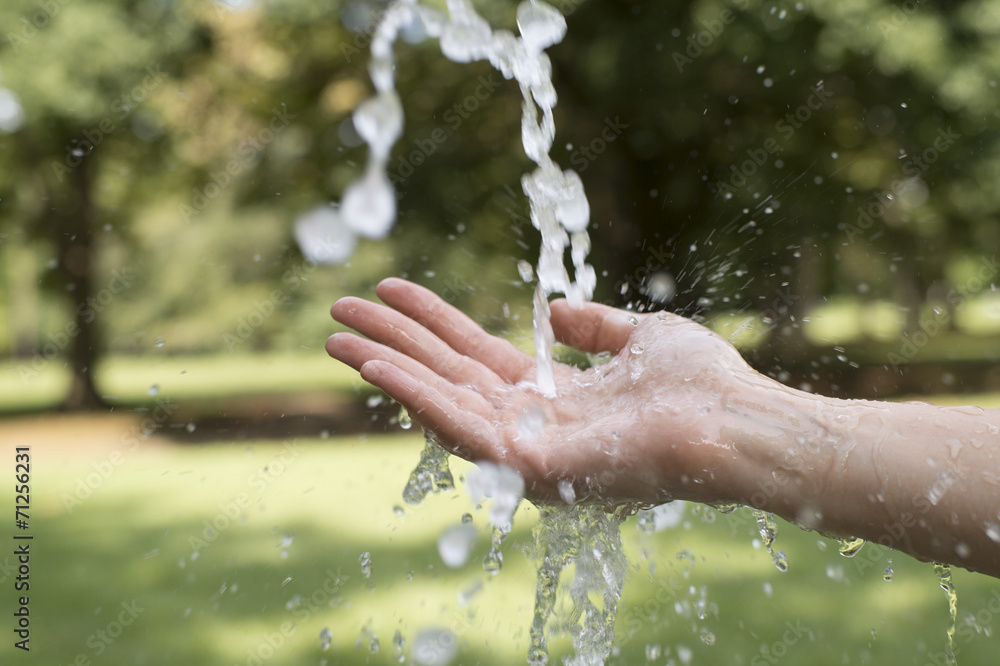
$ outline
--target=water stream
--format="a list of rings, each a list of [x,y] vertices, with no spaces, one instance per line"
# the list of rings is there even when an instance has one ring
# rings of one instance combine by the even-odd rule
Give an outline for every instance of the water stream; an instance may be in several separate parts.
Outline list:
[[[507,79],[516,81],[523,96],[521,127],[523,150],[537,167],[522,177],[522,189],[530,204],[531,222],[541,234],[541,251],[533,275],[527,262],[519,262],[519,272],[523,280],[538,279],[533,298],[533,325],[538,388],[545,396],[556,396],[552,359],[553,333],[549,318],[548,297],[559,292],[573,304],[591,299],[596,282],[595,270],[588,264],[590,207],[579,174],[559,168],[550,155],[556,131],[553,110],[558,98],[551,76],[551,62],[544,50],[562,41],[567,29],[565,18],[553,7],[538,0],[523,0],[516,10],[518,33],[494,28],[478,14],[469,0],[447,0],[447,14],[413,0],[394,0],[385,11],[372,38],[369,71],[376,93],[357,107],[352,120],[359,135],[368,144],[368,162],[362,176],[346,190],[338,213],[333,213],[339,234],[349,237],[342,245],[353,247],[354,235],[382,239],[390,230],[396,218],[396,198],[385,172],[391,148],[403,133],[403,109],[394,81],[394,43],[403,30],[420,32],[438,40],[443,55],[458,64],[486,60]],[[569,497],[566,504],[539,506],[540,519],[534,531],[533,554],[538,564],[535,605],[527,661],[536,666],[549,663],[548,640],[554,636],[570,636],[575,651],[565,664],[586,666],[605,663],[613,648],[615,619],[628,564],[623,552],[620,525],[628,511],[612,514],[597,506],[574,505]],[[493,498],[491,547],[482,564],[491,576],[500,573],[503,561],[502,547],[524,488],[511,485],[503,468],[486,467],[469,482],[470,494]],[[406,503],[418,504],[430,493],[454,489],[447,453],[430,438],[402,494]],[[778,530],[771,515],[755,509],[752,513],[765,548],[779,572],[789,569],[786,554],[773,548]],[[951,615],[948,655],[952,664],[957,602],[948,566],[936,565],[936,571],[948,598]],[[441,555],[461,563],[471,540],[461,528],[448,534]],[[840,553],[851,558],[863,547],[862,539],[843,539]],[[557,598],[564,593],[570,598],[569,612],[557,612]],[[573,270],[572,279],[563,262],[568,249]],[[404,410],[398,419],[402,425],[410,422]],[[651,514],[640,516],[642,522],[652,524]],[[719,511],[731,512],[736,506],[726,506]],[[885,578],[891,580],[892,570],[887,567]]]

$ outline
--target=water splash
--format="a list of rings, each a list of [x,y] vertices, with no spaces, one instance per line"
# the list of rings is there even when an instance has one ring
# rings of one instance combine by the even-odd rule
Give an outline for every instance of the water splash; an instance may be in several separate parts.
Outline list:
[[[431,492],[451,491],[454,487],[454,481],[448,463],[449,454],[434,440],[433,436],[428,436],[418,464],[412,472],[402,494],[404,500],[407,504],[414,505],[419,504]]]
[[[363,551],[359,557],[359,563],[362,575],[365,579],[370,578],[372,570],[370,551]]]
[[[438,550],[443,562],[449,567],[456,568],[463,566],[467,561],[475,544],[476,536],[476,530],[472,525],[462,524],[446,529],[438,539]]]
[[[855,557],[860,551],[866,542],[863,538],[851,538],[839,539],[839,553],[843,556],[849,558]]]
[[[544,50],[560,42],[567,32],[566,20],[557,9],[540,0],[525,0],[517,7],[516,20],[520,37],[505,29],[494,30],[467,0],[447,0],[448,16],[415,0],[395,0],[388,8],[372,36],[369,72],[377,93],[359,105],[352,116],[355,128],[368,147],[368,162],[363,176],[345,190],[335,234],[327,223],[319,234],[337,238],[336,247],[354,249],[353,235],[381,238],[388,234],[396,218],[396,197],[385,173],[391,149],[403,133],[404,111],[394,81],[394,44],[403,29],[418,22],[429,37],[437,37],[443,56],[457,63],[487,60],[507,79],[517,80],[522,96],[522,143],[526,155],[538,168],[522,177],[522,188],[529,201],[531,222],[542,233],[534,311],[538,388],[546,396],[556,395],[551,356],[554,339],[549,322],[548,297],[562,292],[573,305],[591,298],[596,284],[596,271],[585,262],[590,250],[589,234],[590,208],[580,176],[572,170],[561,170],[550,155],[556,131],[553,110],[558,98],[552,80],[551,62]],[[343,260],[342,252],[315,253],[312,240],[303,245],[315,259]],[[569,249],[575,279],[570,278],[563,259]],[[520,268],[522,278],[530,273]]]
[[[549,659],[546,630],[552,635],[570,635],[575,654],[564,660],[564,664],[577,666],[603,664],[611,652],[614,636],[614,624],[627,566],[621,539],[620,518],[598,507],[587,505],[563,506],[553,505],[539,507],[540,519],[534,534],[535,557],[539,561],[534,616],[530,632],[529,663],[535,666],[547,664]],[[560,580],[564,570],[573,564],[573,579],[567,590],[573,605],[565,617],[557,617],[555,612]],[[593,598],[601,599],[600,607],[594,603]]]
[[[934,563],[934,568],[935,572],[938,577],[940,586],[944,590],[949,606],[950,621],[947,633],[948,643],[945,652],[945,664],[948,666],[955,666],[957,662],[954,650],[954,641],[957,625],[957,593],[952,580],[952,575],[951,568],[948,564],[938,563]]]
[[[493,528],[491,539],[491,545],[490,549],[483,559],[482,564],[485,572],[491,575],[496,575],[502,569],[503,561],[503,554],[501,548],[510,530],[499,526]]]
[[[756,521],[763,545],[770,556],[775,566],[779,571],[784,572],[788,570],[788,563],[786,554],[782,551],[774,551],[774,542],[777,536],[778,528],[771,515],[759,509],[753,509],[752,513]]]

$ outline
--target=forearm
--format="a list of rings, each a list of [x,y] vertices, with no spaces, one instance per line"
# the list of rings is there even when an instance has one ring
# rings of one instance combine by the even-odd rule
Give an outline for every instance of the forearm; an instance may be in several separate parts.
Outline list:
[[[1000,534],[989,528],[1000,523],[1000,413],[965,407],[953,408],[916,404],[837,400],[798,392],[763,378],[749,382],[747,392],[737,392],[726,406],[730,421],[726,434],[747,465],[745,482],[737,488],[738,501],[761,508],[813,529],[840,536],[855,536],[909,553],[920,559],[946,562],[1000,577]]]

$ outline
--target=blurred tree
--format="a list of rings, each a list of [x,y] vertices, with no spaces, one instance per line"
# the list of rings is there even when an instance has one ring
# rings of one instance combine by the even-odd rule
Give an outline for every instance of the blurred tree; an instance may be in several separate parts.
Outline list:
[[[102,405],[93,381],[93,370],[100,348],[98,328],[100,311],[130,282],[125,266],[103,286],[95,283],[97,234],[101,228],[113,229],[127,222],[130,208],[104,204],[104,200],[128,189],[130,180],[161,165],[149,156],[157,136],[142,110],[144,103],[165,81],[171,68],[204,48],[193,25],[179,19],[167,2],[106,0],[82,3],[11,0],[0,7],[0,25],[7,27],[0,48],[0,68],[10,122],[3,129],[0,182],[6,205],[3,224],[53,246],[56,257],[55,267],[44,286],[68,295],[72,314],[72,322],[39,338],[39,351],[47,361],[65,351],[74,377],[63,407],[75,409]]]
[[[339,198],[366,160],[349,115],[371,91],[365,67],[370,36],[385,1],[203,0],[7,0],[0,10],[0,235],[7,283],[17,290],[2,306],[40,314],[5,343],[24,353],[30,333],[35,355],[68,354],[75,376],[67,407],[99,404],[92,377],[95,360],[108,343],[120,352],[148,351],[153,339],[164,337],[173,351],[238,351],[301,344],[323,334],[325,304],[341,293],[368,291],[379,277],[395,272],[422,281],[499,332],[521,326],[509,305],[529,301],[516,261],[537,257],[538,237],[528,220],[519,177],[532,167],[520,146],[520,93],[485,64],[453,65],[414,30],[400,46],[396,75],[408,123],[389,165],[399,197],[400,221],[385,241],[362,243],[346,266],[320,269],[303,261],[291,238],[295,216]],[[996,80],[1000,63],[1000,2],[973,0],[940,6],[867,0],[846,3],[695,0],[684,3],[553,0],[570,18],[567,40],[551,50],[558,94],[556,161],[581,173],[590,197],[600,301],[639,307],[668,307],[697,317],[716,311],[749,310],[765,313],[772,335],[754,361],[766,371],[811,354],[798,324],[813,305],[835,295],[898,301],[912,330],[920,324],[921,305],[958,287],[952,258],[974,263],[1000,245],[1000,188],[991,186],[1000,170]],[[513,28],[515,0],[475,3],[494,24]],[[73,321],[62,324],[45,308],[51,294],[68,295]],[[677,283],[669,304],[648,294],[652,277]],[[249,336],[233,334],[265,310]],[[30,294],[39,278],[44,291],[39,307]]]

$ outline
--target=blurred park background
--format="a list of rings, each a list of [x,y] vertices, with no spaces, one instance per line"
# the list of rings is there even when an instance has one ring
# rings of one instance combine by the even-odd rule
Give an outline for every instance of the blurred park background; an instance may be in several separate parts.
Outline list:
[[[530,506],[519,512],[504,572],[491,578],[476,563],[450,571],[436,554],[437,535],[473,508],[461,491],[397,513],[402,487],[419,454],[421,436],[398,427],[395,408],[324,354],[331,302],[346,294],[369,296],[380,278],[398,274],[429,286],[495,333],[529,340],[531,291],[516,267],[539,253],[519,179],[531,166],[520,145],[520,91],[484,63],[451,64],[414,24],[399,47],[396,75],[407,123],[388,168],[398,194],[399,219],[388,239],[361,241],[343,264],[320,267],[304,258],[293,237],[297,218],[335,203],[367,158],[351,120],[352,108],[372,92],[366,67],[370,34],[387,4],[373,0],[3,0],[0,14],[0,437],[13,469],[13,446],[33,446],[33,520],[38,529],[32,655],[0,643],[4,663],[232,664],[396,663],[422,629],[451,631],[459,648],[452,663],[516,663],[525,652],[533,598]],[[554,158],[579,172],[588,191],[598,301],[641,310],[666,308],[701,320],[731,338],[757,368],[791,385],[832,395],[1000,406],[1000,263],[1000,2],[698,0],[694,1],[554,0],[570,25],[566,40],[550,50],[558,99]],[[650,535],[624,525],[635,567],[619,619],[617,663],[935,663],[944,646],[948,607],[930,566],[869,546],[853,561],[837,555],[837,544],[783,524],[778,546],[788,551],[791,571],[779,574],[759,547],[751,518],[686,507],[681,524]],[[991,636],[1000,601],[996,581],[959,572],[959,663],[992,663]],[[492,25],[514,29],[515,1],[475,2]],[[133,600],[144,610],[109,643],[98,637]],[[15,603],[8,558],[0,570],[0,608]],[[365,578],[359,558],[368,551],[373,573]],[[13,482],[0,495],[13,506]]]

